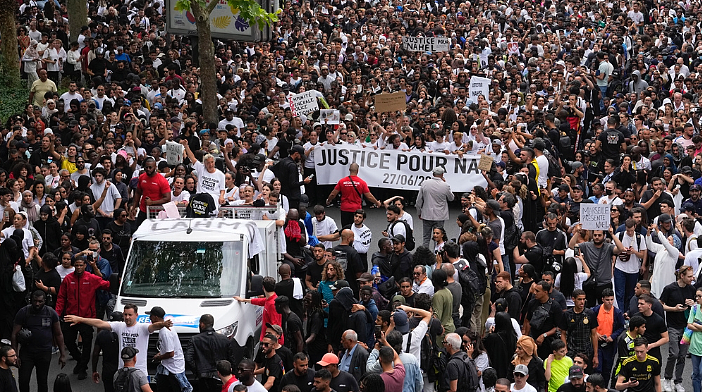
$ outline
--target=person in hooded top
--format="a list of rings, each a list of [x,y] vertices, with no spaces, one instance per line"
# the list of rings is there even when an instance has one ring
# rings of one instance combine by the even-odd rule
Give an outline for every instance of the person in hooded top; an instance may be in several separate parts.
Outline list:
[[[51,206],[45,205],[40,208],[39,220],[34,223],[34,227],[42,238],[42,245],[39,251],[39,254],[44,255],[47,251],[56,249],[61,246],[60,240],[62,233],[60,224],[53,215]]]
[[[357,332],[358,336],[358,341],[366,342],[366,324],[371,318],[369,312],[354,305],[358,305],[358,301],[354,298],[353,291],[348,287],[342,287],[337,292],[334,299],[329,303],[329,315],[327,331],[327,340],[336,353],[341,350],[341,338],[344,331],[351,329]],[[335,286],[339,285],[339,280]]]
[[[17,293],[13,290],[12,279],[15,268],[15,263],[19,261],[22,257],[22,253],[13,237],[7,237],[2,243],[0,247],[0,336],[10,336],[13,326],[14,316],[19,308],[24,304],[24,293]]]
[[[505,312],[500,312],[495,315],[495,327],[484,337],[483,342],[493,367],[497,372],[498,378],[509,378],[510,361],[516,349],[517,337],[512,325],[511,317]]]

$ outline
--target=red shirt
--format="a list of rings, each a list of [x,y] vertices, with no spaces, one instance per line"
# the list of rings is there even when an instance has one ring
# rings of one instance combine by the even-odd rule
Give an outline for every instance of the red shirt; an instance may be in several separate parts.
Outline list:
[[[162,198],[164,194],[170,194],[170,187],[167,180],[161,174],[157,173],[150,177],[145,172],[139,176],[139,181],[137,187],[143,193],[140,202],[140,211],[146,212],[146,206],[145,202],[147,197],[153,200],[157,200]]]
[[[350,212],[354,212],[357,210],[362,208],[362,201],[361,196],[370,191],[365,181],[357,176],[348,176],[339,180],[339,181],[335,187],[341,194],[341,203],[340,207],[341,211]]]
[[[236,377],[233,374],[232,377],[228,380],[226,384],[224,384],[222,388],[222,392],[228,392],[229,389],[231,385],[237,381],[238,381]]]
[[[260,341],[264,338],[266,334],[266,323],[270,323],[272,325],[277,325],[282,327],[282,315],[277,312],[275,308],[275,299],[277,298],[277,294],[274,294],[267,298],[251,298],[251,304],[259,306],[263,306],[264,308],[262,319],[263,326],[261,332]],[[284,336],[280,336],[279,343],[282,345],[284,342]]]

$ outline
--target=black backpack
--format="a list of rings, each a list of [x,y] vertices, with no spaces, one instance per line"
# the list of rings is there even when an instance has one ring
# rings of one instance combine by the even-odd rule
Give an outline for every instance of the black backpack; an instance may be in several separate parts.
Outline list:
[[[398,223],[403,223],[405,227],[406,233],[405,244],[405,248],[409,251],[415,250],[414,249],[416,244],[415,243],[412,229],[406,221],[402,220],[397,220],[390,225],[389,231],[392,236],[393,227]]]
[[[428,381],[439,385],[442,381],[444,372],[446,371],[446,367],[450,356],[442,349],[436,349],[432,354],[431,359],[430,370],[427,374]]]
[[[113,384],[115,392],[128,392],[128,385],[132,374],[138,370],[137,368],[128,368],[124,367],[118,371],[118,375]]]
[[[462,258],[455,264],[455,266],[459,274],[459,282],[462,287],[462,295],[466,298],[471,299],[471,303],[479,296],[484,294],[485,290],[484,287],[481,293],[481,280],[476,272],[470,268],[469,262]],[[484,277],[482,281],[485,281]]]
[[[558,160],[549,150],[544,151],[544,156],[548,159],[549,166],[547,174],[549,178],[556,177],[561,177],[561,166]]]
[[[466,366],[467,370],[468,377],[467,381],[467,390],[470,392],[474,392],[480,389],[480,378],[478,375],[478,371],[473,359],[470,356],[466,355],[464,362]]]

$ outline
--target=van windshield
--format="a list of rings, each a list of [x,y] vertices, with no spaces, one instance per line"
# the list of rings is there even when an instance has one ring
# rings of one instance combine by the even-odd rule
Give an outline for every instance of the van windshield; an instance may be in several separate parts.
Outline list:
[[[240,285],[243,272],[242,251],[242,241],[215,242],[134,241],[125,270],[122,287],[122,295],[129,296],[152,297],[207,297],[216,298],[240,295]]]

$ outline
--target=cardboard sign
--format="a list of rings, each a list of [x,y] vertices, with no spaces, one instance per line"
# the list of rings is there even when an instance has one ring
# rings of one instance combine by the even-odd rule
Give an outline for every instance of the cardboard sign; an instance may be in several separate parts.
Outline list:
[[[375,109],[377,113],[389,112],[398,111],[406,111],[406,94],[401,91],[398,92],[392,93],[380,94],[375,96]]]
[[[450,45],[450,39],[445,37],[416,37],[406,36],[402,38],[403,42],[403,47],[405,50],[419,52],[444,52],[449,51]]]
[[[476,103],[478,102],[478,96],[483,95],[489,102],[489,90],[491,82],[491,79],[476,76],[472,76],[470,80],[469,92],[469,96],[472,101]]]
[[[600,204],[580,203],[580,223],[582,224],[582,228],[588,230],[608,230],[610,225],[610,218],[611,204]]]
[[[340,124],[340,114],[339,110],[329,109],[321,109],[320,112],[319,122],[322,124]]]
[[[317,98],[318,91],[314,90],[310,90],[302,93],[293,95],[289,99],[289,103],[294,116],[299,116],[308,114],[313,112],[319,109]]]
[[[488,172],[491,168],[494,160],[490,156],[483,154],[481,154],[481,158],[479,162],[478,167],[479,170]]]
[[[166,156],[167,162],[169,166],[173,166],[183,162],[184,146],[176,142],[166,141],[165,145],[166,151]]]

